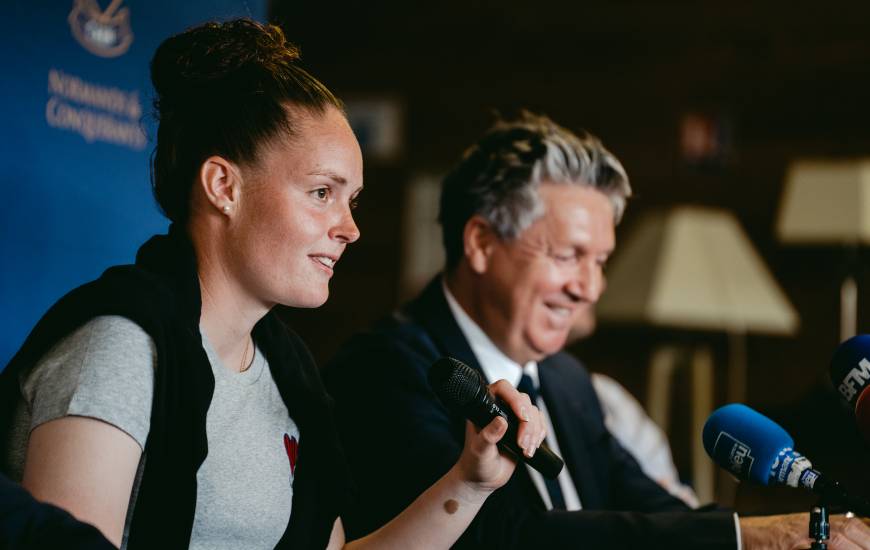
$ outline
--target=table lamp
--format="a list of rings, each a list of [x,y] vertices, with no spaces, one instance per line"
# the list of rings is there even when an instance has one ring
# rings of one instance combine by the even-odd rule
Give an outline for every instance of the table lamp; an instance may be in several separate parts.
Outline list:
[[[777,236],[781,242],[789,244],[841,245],[855,257],[860,246],[870,242],[870,158],[846,160],[799,160],[792,163],[788,170],[776,230]],[[856,334],[857,312],[857,286],[852,265],[842,283],[840,297],[840,341],[845,340]]]
[[[733,214],[726,210],[693,206],[680,206],[669,209],[650,212],[637,221],[618,248],[607,274],[608,288],[596,309],[602,322],[627,322],[688,331],[723,332],[729,335],[728,401],[744,401],[746,388],[745,336],[748,332],[782,335],[795,334],[799,323],[799,317]],[[709,346],[697,346],[689,353],[692,378],[692,412],[691,416],[693,485],[702,502],[713,499],[714,469],[703,449],[701,438],[703,424],[713,409],[713,358]],[[675,346],[661,346],[653,352],[650,365],[647,407],[652,419],[667,431],[673,374],[686,350]]]

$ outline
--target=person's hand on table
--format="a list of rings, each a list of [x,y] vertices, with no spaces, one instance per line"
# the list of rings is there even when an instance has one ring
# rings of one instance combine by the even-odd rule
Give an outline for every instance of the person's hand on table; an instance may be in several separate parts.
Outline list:
[[[741,517],[739,521],[741,527],[743,550],[786,550],[809,549],[812,541],[808,536],[809,522],[809,513],[750,517]],[[830,537],[827,543],[829,550],[870,550],[870,529],[860,518],[835,515],[830,517]]]

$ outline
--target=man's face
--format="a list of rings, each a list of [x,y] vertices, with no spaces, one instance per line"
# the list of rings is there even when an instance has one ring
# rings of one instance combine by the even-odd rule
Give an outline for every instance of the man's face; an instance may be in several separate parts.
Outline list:
[[[566,184],[545,183],[540,186],[539,195],[545,206],[545,213],[514,240],[496,240],[488,253],[486,269],[481,274],[482,309],[480,322],[483,329],[503,352],[521,364],[553,354],[563,347],[573,325],[579,316],[589,314],[603,289],[603,268],[614,247],[614,211],[610,200],[602,193],[590,187]]]

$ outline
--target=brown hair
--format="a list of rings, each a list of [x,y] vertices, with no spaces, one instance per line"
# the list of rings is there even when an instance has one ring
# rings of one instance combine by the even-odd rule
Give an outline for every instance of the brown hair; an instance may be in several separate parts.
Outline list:
[[[151,77],[156,93],[154,103],[155,115],[159,122],[156,147],[152,155],[151,176],[153,194],[164,213],[171,221],[185,223],[189,216],[192,184],[203,161],[211,155],[219,155],[238,163],[253,162],[261,146],[278,136],[281,131],[292,137],[295,124],[285,106],[291,104],[320,114],[330,107],[342,109],[340,101],[319,81],[299,66],[299,49],[287,40],[280,28],[246,19],[239,19],[221,23],[209,22],[168,38],[157,49],[151,63]]]

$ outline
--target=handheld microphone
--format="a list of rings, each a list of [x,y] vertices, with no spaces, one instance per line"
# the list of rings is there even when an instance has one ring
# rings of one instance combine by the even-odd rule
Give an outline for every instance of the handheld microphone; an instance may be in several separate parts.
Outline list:
[[[543,442],[531,458],[524,455],[517,442],[519,420],[510,408],[493,397],[488,391],[482,376],[478,372],[456,359],[444,356],[433,364],[428,373],[429,382],[437,396],[449,409],[462,415],[480,428],[486,427],[497,415],[503,417],[508,423],[507,431],[498,444],[499,448],[507,452],[535,469],[548,479],[556,479],[565,462]]]
[[[746,480],[763,485],[779,485],[806,489],[820,495],[826,504],[844,506],[859,515],[870,516],[870,503],[863,499],[847,494],[839,484],[816,470],[808,459],[794,450],[794,440],[784,429],[768,418],[742,404],[729,404],[714,411],[705,423],[702,437],[705,450],[714,462],[741,480]]]
[[[864,437],[870,442],[870,335],[856,335],[841,343],[836,350],[832,358],[829,372],[831,380],[841,397],[853,412],[859,429]]]

